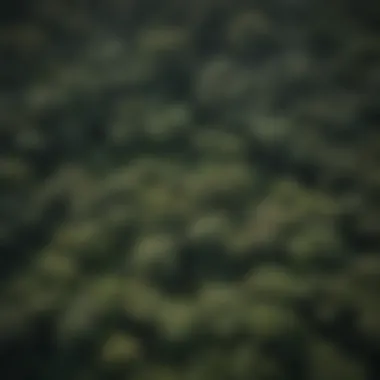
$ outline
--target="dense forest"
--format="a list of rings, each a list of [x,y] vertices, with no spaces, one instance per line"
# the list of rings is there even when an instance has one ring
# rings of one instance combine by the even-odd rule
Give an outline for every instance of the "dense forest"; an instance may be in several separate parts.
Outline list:
[[[0,282],[0,376],[8,380],[380,380],[380,262],[380,4],[374,1],[258,0],[205,0],[201,1],[147,0],[17,0],[0,4]]]

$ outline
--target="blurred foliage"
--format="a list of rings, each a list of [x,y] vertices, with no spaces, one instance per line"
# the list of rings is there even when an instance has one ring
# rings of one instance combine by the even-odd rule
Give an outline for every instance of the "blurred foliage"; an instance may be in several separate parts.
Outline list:
[[[215,0],[180,2],[172,0],[108,1],[20,0],[0,5],[0,181],[1,185],[0,214],[1,281],[0,298],[0,360],[5,379],[142,380],[326,380],[330,379],[377,380],[365,349],[351,356],[306,322],[296,305],[310,301],[317,321],[328,324],[349,307],[358,315],[351,329],[335,331],[344,338],[354,334],[377,348],[380,341],[380,221],[379,46],[380,7],[370,1],[353,2],[261,1],[256,2]]]

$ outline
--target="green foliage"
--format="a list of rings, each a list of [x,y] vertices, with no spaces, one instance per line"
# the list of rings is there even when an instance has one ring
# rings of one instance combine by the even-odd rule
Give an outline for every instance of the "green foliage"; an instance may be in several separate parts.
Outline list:
[[[261,266],[248,274],[244,285],[247,293],[254,300],[270,300],[281,303],[284,302],[290,302],[302,296],[307,295],[308,285],[305,280],[294,274],[285,268],[278,266]]]
[[[64,0],[31,3],[22,20],[5,23],[0,30],[1,79],[4,91],[0,99],[1,144],[0,181],[3,191],[0,203],[0,230],[1,250],[0,335],[5,347],[13,347],[16,366],[5,370],[16,378],[43,378],[45,367],[55,367],[46,377],[56,379],[55,353],[74,371],[67,378],[89,380],[215,380],[364,379],[363,367],[314,335],[299,314],[298,303],[310,301],[318,321],[331,321],[348,308],[358,313],[357,332],[375,344],[380,339],[379,292],[380,288],[378,192],[380,188],[378,114],[377,110],[379,43],[370,18],[376,12],[353,12],[342,2],[309,5],[305,2],[261,1],[249,5],[243,1],[99,1],[90,11],[85,1],[69,5]],[[45,327],[57,350],[45,348],[53,356],[38,352]],[[301,367],[310,358],[312,368]],[[28,364],[39,359],[43,364]]]
[[[110,369],[110,370],[114,368],[119,366],[128,367],[129,364],[139,360],[142,354],[142,348],[137,340],[123,333],[115,333],[107,339],[102,349],[101,358],[102,364]]]

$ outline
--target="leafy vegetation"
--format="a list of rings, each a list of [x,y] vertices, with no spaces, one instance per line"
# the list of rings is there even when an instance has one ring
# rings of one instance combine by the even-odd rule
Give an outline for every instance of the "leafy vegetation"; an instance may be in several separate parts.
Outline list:
[[[141,0],[84,2],[52,1],[16,2],[0,13],[0,85],[0,184],[1,283],[0,298],[0,360],[4,378],[60,380],[249,380],[378,380],[380,329],[380,212],[378,194],[380,188],[379,79],[378,9],[365,0],[356,5],[336,1],[329,4],[279,0],[254,2],[213,0],[187,2]]]

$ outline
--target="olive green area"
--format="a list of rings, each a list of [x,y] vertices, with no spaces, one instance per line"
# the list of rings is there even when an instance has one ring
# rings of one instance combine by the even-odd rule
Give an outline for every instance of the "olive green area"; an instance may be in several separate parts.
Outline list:
[[[380,342],[380,8],[375,2],[276,0],[255,1],[197,0],[18,1],[0,7],[0,184],[0,372],[1,379],[44,380],[377,380],[374,361]]]

